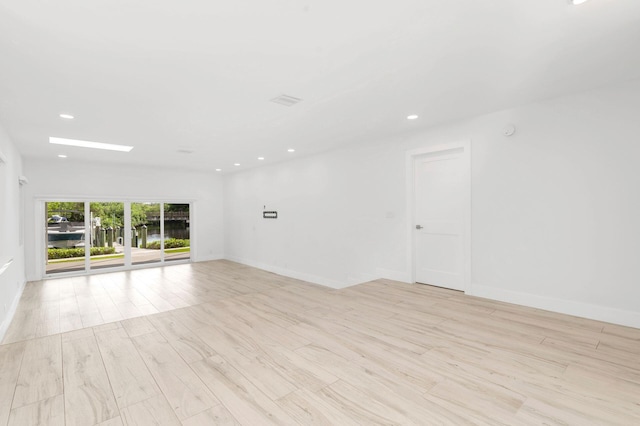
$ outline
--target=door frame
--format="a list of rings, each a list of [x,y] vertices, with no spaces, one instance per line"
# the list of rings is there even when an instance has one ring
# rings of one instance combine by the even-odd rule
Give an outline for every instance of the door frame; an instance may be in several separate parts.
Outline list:
[[[461,156],[467,175],[464,180],[464,199],[462,216],[463,238],[463,284],[465,294],[471,290],[471,140],[462,140],[460,141],[428,146],[406,151],[405,156],[406,184],[406,222],[407,226],[406,251],[408,253],[406,269],[411,283],[415,284],[416,255],[415,216],[415,195],[414,167],[415,161],[419,156],[463,148],[463,152]]]
[[[134,197],[100,197],[90,196],[84,197],[70,196],[51,196],[35,195],[34,200],[34,207],[35,215],[34,219],[35,255],[35,275],[41,279],[49,279],[98,274],[166,266],[195,262],[197,251],[195,246],[198,240],[194,225],[198,226],[195,217],[195,200],[190,199]],[[148,202],[170,204],[189,204],[190,242],[190,259],[176,260],[167,263],[164,259],[164,251],[162,251],[161,262],[133,265],[130,248],[125,247],[125,265],[101,269],[93,269],[87,268],[90,264],[89,247],[85,244],[85,269],[81,271],[63,272],[52,274],[47,274],[46,269],[47,252],[46,235],[42,219],[45,215],[46,210],[45,203],[52,200],[66,202],[85,202],[85,228],[88,229],[89,222],[88,217],[91,202],[120,202],[124,203],[125,223],[125,241],[131,241],[131,216],[130,207],[133,202]],[[160,225],[163,227],[163,220]]]

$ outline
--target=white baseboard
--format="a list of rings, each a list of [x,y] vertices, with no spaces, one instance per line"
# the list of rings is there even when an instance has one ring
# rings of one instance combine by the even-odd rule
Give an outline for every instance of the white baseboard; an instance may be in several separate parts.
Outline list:
[[[525,293],[511,291],[479,284],[472,284],[471,290],[465,293],[469,295],[490,299],[536,308],[585,318],[627,326],[636,328],[640,328],[640,312],[623,310],[604,306],[552,298],[548,297]]]
[[[4,319],[0,325],[0,343],[3,340],[14,317],[20,300],[24,290],[27,281],[23,281],[19,288],[13,301],[12,302],[10,307]]]
[[[343,282],[316,275],[279,267],[267,264],[233,256],[226,256],[226,259],[232,261],[261,269],[281,275],[336,289],[340,289],[345,288],[365,282],[370,281],[369,277],[360,276],[356,277],[350,277],[347,281]]]
[[[372,281],[381,278],[379,276],[371,274],[362,273],[355,275],[349,275],[347,279],[346,284],[343,288],[357,285]]]
[[[196,259],[192,260],[195,262],[204,262],[208,261],[221,260],[226,258],[223,254],[214,254],[216,255],[200,256]]]
[[[409,273],[404,272],[400,271],[390,270],[381,268],[377,268],[376,271],[378,277],[380,278],[407,283],[412,283],[412,281]]]

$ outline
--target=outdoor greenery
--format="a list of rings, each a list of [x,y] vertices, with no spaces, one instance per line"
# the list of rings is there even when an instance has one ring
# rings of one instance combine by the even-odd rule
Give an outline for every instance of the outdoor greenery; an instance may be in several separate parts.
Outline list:
[[[85,253],[85,248],[70,248],[66,249],[58,248],[49,248],[48,251],[48,260],[59,259],[79,257],[84,257]],[[116,249],[113,247],[91,247],[90,252],[91,256],[99,255],[114,254]]]
[[[167,212],[188,212],[189,210],[189,204],[171,204],[165,203],[164,205],[166,213]]]
[[[119,202],[91,202],[90,207],[93,217],[100,217],[102,228],[113,227],[124,227],[124,204]],[[47,210],[48,218],[57,215],[64,217],[70,222],[84,222],[84,204],[76,202],[47,202]],[[147,216],[159,216],[159,210],[160,204],[156,203],[131,203],[132,225],[135,227],[148,224]],[[165,212],[189,211],[189,204],[172,204],[164,203]]]
[[[190,239],[179,239],[171,238],[166,240],[164,244],[166,250],[167,249],[178,248],[185,247],[190,247]],[[147,249],[160,249],[161,241],[154,241],[147,244]]]
[[[54,215],[58,215],[64,217],[66,217],[68,221],[73,222],[84,222],[84,204],[76,202],[47,202],[47,210],[48,218],[50,218]]]

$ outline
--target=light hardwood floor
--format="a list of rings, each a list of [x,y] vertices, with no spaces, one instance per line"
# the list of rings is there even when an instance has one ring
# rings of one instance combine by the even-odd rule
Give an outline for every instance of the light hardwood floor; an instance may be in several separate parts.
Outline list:
[[[405,424],[426,425],[503,424],[640,425],[640,330],[465,296],[461,293],[432,287],[379,280],[342,290],[333,290],[226,261],[217,261],[28,283],[15,318],[0,348],[0,425],[209,425],[222,424],[255,426],[265,424],[340,425]]]

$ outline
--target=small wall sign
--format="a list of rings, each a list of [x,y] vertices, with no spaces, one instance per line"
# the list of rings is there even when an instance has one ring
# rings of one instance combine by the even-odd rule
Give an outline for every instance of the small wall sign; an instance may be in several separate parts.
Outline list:
[[[273,219],[277,219],[278,215],[277,211],[263,211],[263,218]]]

